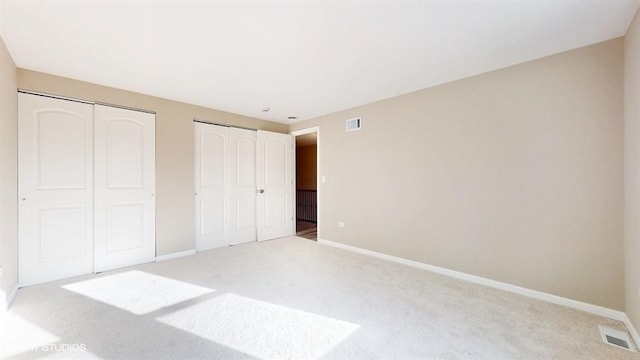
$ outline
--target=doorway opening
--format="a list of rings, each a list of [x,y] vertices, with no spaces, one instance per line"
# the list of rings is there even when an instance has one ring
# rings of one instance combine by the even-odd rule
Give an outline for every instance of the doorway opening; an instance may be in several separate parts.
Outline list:
[[[296,235],[311,240],[317,241],[318,237],[318,148],[318,132],[317,128],[311,128],[292,133],[295,137],[296,159]]]

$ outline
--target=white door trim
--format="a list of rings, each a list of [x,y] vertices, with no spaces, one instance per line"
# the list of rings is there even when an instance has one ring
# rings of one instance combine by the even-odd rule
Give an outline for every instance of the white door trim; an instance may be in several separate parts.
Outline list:
[[[321,239],[320,229],[321,207],[321,177],[323,176],[321,171],[320,130],[320,125],[289,132],[294,138],[294,148],[295,146],[295,138],[307,134],[316,133],[317,138],[316,143],[316,196],[316,203],[317,207],[316,211],[317,239]],[[296,196],[297,182],[297,177],[294,175],[294,184],[292,197],[295,205],[293,206],[294,212],[297,211],[297,200]],[[297,149],[293,156],[293,163],[297,170]],[[296,220],[293,223],[293,234],[296,235]],[[295,217],[297,220],[297,212]]]

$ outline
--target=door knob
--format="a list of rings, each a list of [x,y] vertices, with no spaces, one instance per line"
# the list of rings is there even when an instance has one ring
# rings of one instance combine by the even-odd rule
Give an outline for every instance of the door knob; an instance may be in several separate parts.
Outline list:
[[[260,189],[259,192],[260,193],[264,193],[264,189]]]

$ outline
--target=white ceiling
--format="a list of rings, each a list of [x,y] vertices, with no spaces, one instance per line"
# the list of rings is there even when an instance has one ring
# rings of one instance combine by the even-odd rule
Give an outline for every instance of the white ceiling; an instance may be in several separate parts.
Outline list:
[[[284,123],[291,123],[553,54],[622,36],[639,5],[640,0],[472,0],[430,1],[324,2],[114,1],[30,1],[0,0],[0,31],[18,67],[30,69]],[[290,115],[298,116],[298,120],[287,120]],[[267,113],[260,111],[265,107],[272,109]]]

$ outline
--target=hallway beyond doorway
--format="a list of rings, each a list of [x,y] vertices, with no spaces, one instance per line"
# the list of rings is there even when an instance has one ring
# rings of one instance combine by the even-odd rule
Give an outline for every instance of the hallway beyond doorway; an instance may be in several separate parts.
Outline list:
[[[317,224],[312,222],[297,220],[296,225],[296,236],[297,236],[312,240],[317,241]]]

